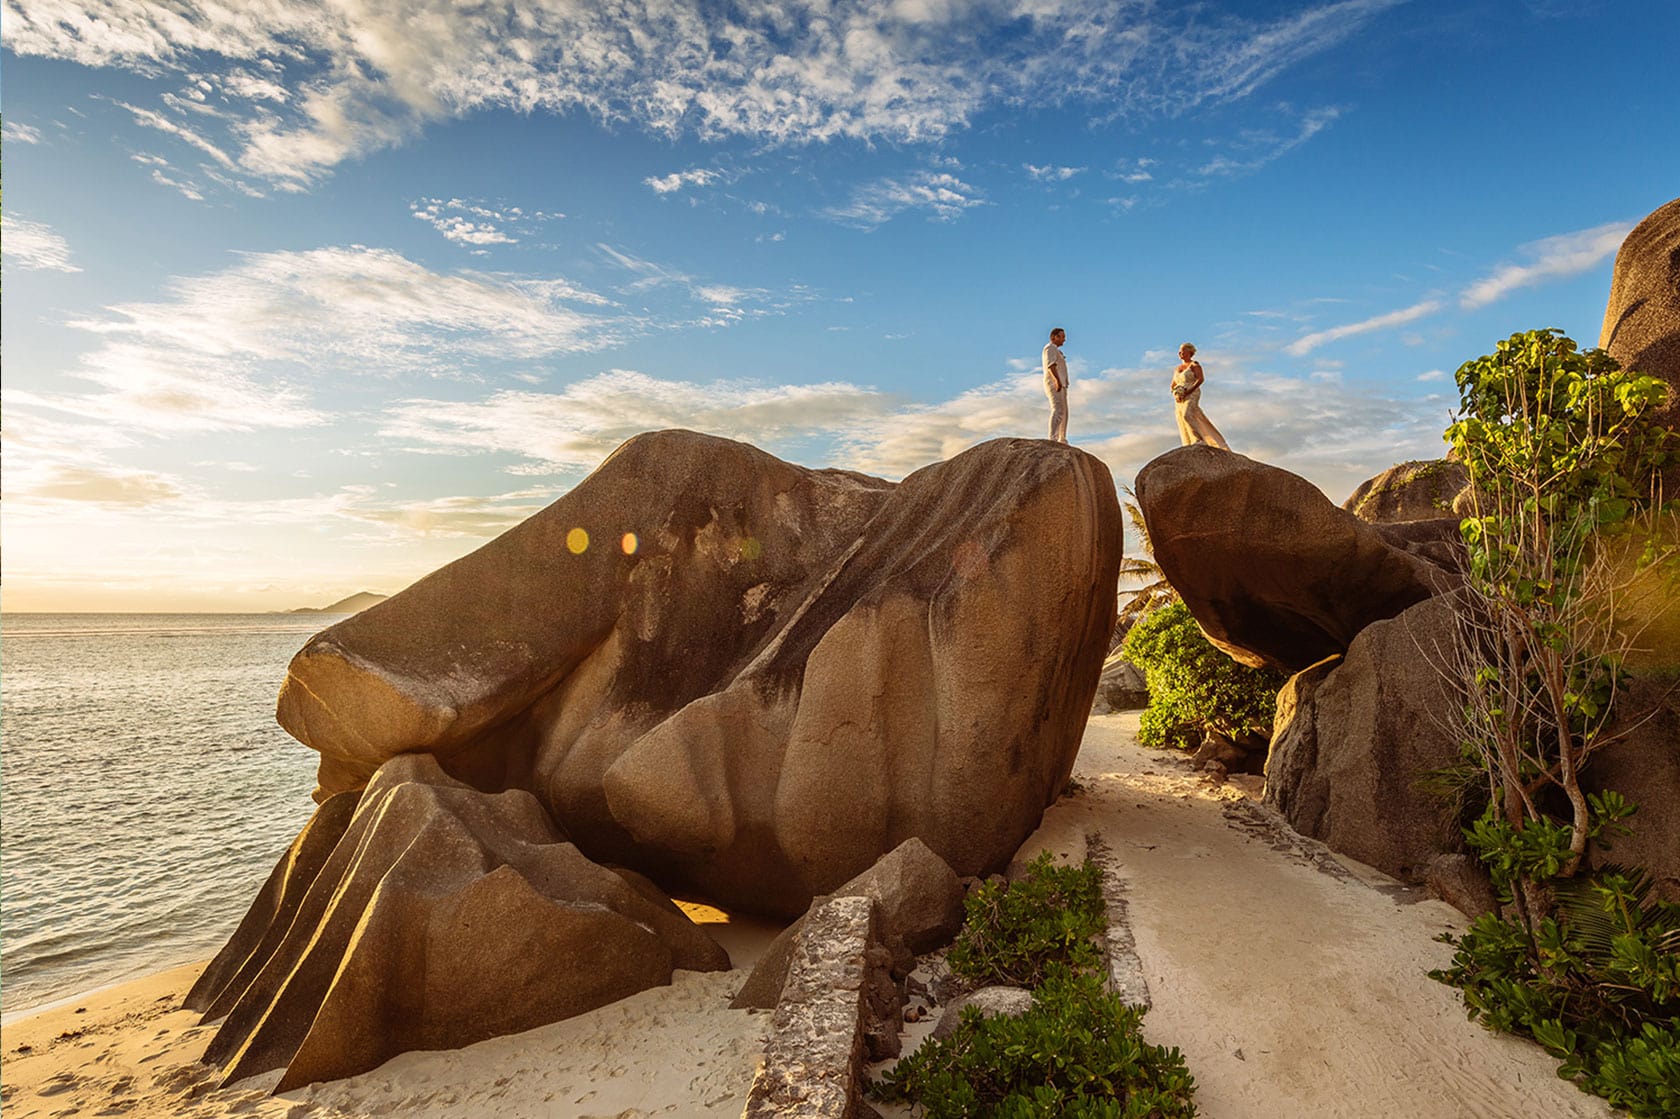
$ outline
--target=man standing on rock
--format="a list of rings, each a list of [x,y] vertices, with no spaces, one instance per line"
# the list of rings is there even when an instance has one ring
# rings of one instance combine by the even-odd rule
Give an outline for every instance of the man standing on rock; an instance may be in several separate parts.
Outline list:
[[[1060,348],[1066,338],[1066,331],[1058,326],[1050,332],[1050,342],[1043,348],[1042,359],[1045,390],[1051,404],[1051,413],[1048,438],[1059,443],[1067,443],[1068,408],[1067,403],[1068,369],[1066,360]]]

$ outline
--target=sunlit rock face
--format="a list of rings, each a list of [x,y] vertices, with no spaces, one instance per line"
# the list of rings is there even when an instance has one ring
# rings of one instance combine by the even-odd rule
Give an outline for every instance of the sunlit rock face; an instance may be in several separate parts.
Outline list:
[[[1428,557],[1451,554],[1432,522],[1409,522],[1404,526],[1373,526],[1334,504],[1311,483],[1287,471],[1203,444],[1175,449],[1151,461],[1138,474],[1134,487],[1158,564],[1212,643],[1242,663],[1297,672],[1331,655],[1342,653],[1365,625],[1392,616],[1451,585],[1450,570]],[[1428,529],[1415,540],[1407,526]],[[1451,521],[1443,521],[1442,530],[1456,534]]]
[[[1445,459],[1402,462],[1361,484],[1340,507],[1369,523],[1382,524],[1444,518],[1454,514],[1454,502],[1468,484],[1468,471],[1463,464]]]
[[[1659,377],[1670,385],[1670,398],[1658,415],[1669,427],[1680,427],[1680,199],[1674,199],[1650,214],[1632,230],[1617,253],[1609,298],[1598,344],[1624,367]]]
[[[389,756],[418,750],[435,755],[445,770],[482,788],[529,788],[591,857],[638,867],[669,888],[693,890],[737,907],[791,915],[915,835],[964,875],[1002,866],[1060,789],[1071,767],[1113,626],[1122,523],[1111,477],[1099,461],[1073,448],[1036,440],[995,440],[894,483],[853,473],[799,468],[742,443],[674,430],[632,438],[572,492],[495,541],[314,638],[294,659],[278,705],[281,725],[322,754],[319,796],[357,787]]]
[[[567,1018],[671,980],[673,969],[727,970],[729,956],[650,883],[591,862],[561,835],[534,797],[520,790],[487,794],[445,775],[433,757],[415,753],[387,761],[362,793],[340,793],[324,803],[279,864],[238,931],[189,993],[186,1005],[221,1023],[204,1056],[231,1081],[284,1067],[277,1091],[363,1072],[404,1051],[458,1047]]]

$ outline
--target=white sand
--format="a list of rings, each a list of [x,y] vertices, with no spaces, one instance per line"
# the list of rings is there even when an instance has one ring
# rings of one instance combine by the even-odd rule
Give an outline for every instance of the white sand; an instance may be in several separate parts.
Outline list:
[[[1130,918],[1154,1005],[1145,1022],[1149,1039],[1181,1049],[1197,1082],[1199,1108],[1210,1119],[1537,1117],[1609,1116],[1607,1106],[1555,1077],[1553,1061],[1533,1044],[1494,1035],[1467,1021],[1455,992],[1424,975],[1451,955],[1433,936],[1464,926],[1457,912],[1279,829],[1234,787],[1212,788],[1190,772],[1181,757],[1137,748],[1134,714],[1093,718],[1075,772],[1085,789],[1055,805],[1029,846],[1082,851],[1086,833],[1102,834],[1127,883]],[[197,1061],[211,1033],[177,1007],[197,968],[170,971],[4,1025],[0,1071],[6,1119],[65,1115],[313,1117],[432,1117],[641,1119],[650,1116],[739,1116],[762,1049],[769,1014],[726,1009],[746,972],[677,974],[674,982],[578,1018],[451,1052],[405,1054],[365,1075],[271,1097],[257,1080],[223,1090]],[[717,927],[739,970],[750,966],[774,928],[738,923]]]
[[[1149,1041],[1180,1048],[1198,1085],[1198,1110],[1213,1119],[1405,1117],[1409,1119],[1559,1119],[1615,1114],[1604,1102],[1555,1077],[1556,1063],[1532,1042],[1492,1034],[1467,1019],[1457,992],[1425,975],[1450,961],[1451,948],[1433,938],[1467,924],[1456,910],[1297,836],[1234,786],[1212,787],[1191,771],[1182,755],[1142,749],[1134,741],[1139,717],[1132,713],[1092,718],[1074,773],[1086,790],[1053,806],[1034,844],[1069,846],[1068,837],[1095,831],[1105,839],[1127,884],[1127,905],[1153,1007],[1144,1021]],[[1242,779],[1257,797],[1258,779]]]

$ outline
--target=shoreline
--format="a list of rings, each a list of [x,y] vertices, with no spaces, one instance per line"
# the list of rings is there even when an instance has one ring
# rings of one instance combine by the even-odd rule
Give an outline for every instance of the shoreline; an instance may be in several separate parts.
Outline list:
[[[34,1017],[80,1002],[99,999],[131,984],[145,983],[162,975],[189,967],[201,970],[210,962],[210,955],[162,965],[108,980],[63,996],[50,996],[47,1000],[23,1007],[0,1012],[0,1030],[24,1024]]]

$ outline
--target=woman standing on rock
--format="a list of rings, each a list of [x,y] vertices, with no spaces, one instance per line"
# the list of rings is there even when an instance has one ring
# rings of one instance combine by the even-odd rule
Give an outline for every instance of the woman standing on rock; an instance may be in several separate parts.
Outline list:
[[[1205,379],[1203,368],[1194,358],[1197,347],[1186,341],[1178,350],[1180,361],[1175,370],[1170,389],[1176,402],[1175,413],[1183,445],[1207,443],[1229,451],[1229,446],[1223,436],[1200,408],[1200,391]]]

